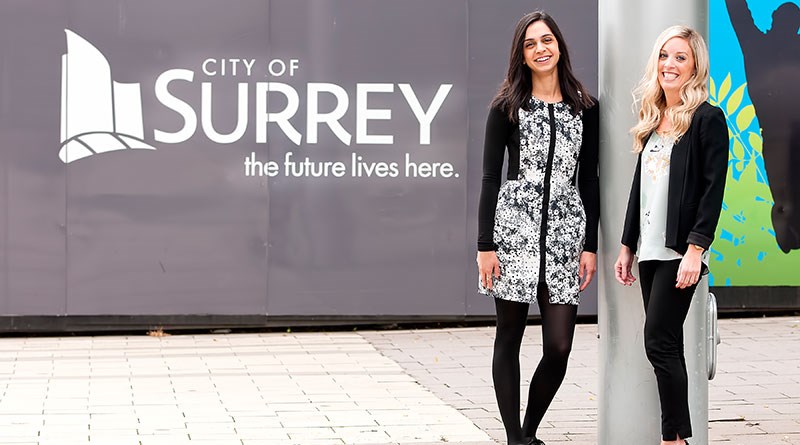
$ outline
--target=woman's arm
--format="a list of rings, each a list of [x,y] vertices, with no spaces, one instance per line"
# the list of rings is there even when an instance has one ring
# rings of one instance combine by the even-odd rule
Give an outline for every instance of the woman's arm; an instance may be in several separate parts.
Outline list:
[[[636,253],[638,247],[640,224],[640,193],[641,187],[640,183],[641,173],[641,152],[638,157],[633,177],[626,210],[625,220],[623,226],[623,231],[621,244],[629,248],[632,254]]]
[[[583,112],[583,128],[582,143],[579,154],[578,187],[586,215],[586,230],[585,241],[583,251],[596,253],[598,242],[598,226],[600,214],[600,196],[598,174],[599,130],[599,106],[596,100],[594,105]]]
[[[493,236],[497,199],[499,192],[506,145],[514,126],[508,119],[508,117],[497,108],[492,108],[487,119],[485,134],[483,160],[483,175],[479,207],[479,214],[478,221],[479,227],[477,263],[481,285],[487,289],[493,289],[493,279],[500,276],[500,264],[495,252],[496,247],[493,240]]]
[[[584,290],[590,283],[596,271],[596,255],[598,240],[597,236],[600,210],[600,198],[598,174],[599,134],[599,105],[596,100],[592,107],[582,112],[583,127],[582,142],[579,154],[578,164],[578,187],[586,216],[585,239],[583,250],[579,262],[579,273],[580,291]]]
[[[496,205],[500,188],[506,143],[513,129],[514,124],[508,120],[507,116],[497,108],[491,108],[487,119],[484,144],[483,163],[483,177],[479,204],[478,227],[478,251],[495,251],[493,236]]]
[[[700,147],[702,164],[701,168],[703,189],[698,204],[697,218],[687,238],[687,242],[701,247],[707,251],[713,241],[721,210],[727,174],[728,158],[728,133],[723,112],[718,107],[712,107],[708,113],[699,120],[700,130]]]
[[[709,248],[713,240],[721,209],[727,172],[728,152],[728,134],[724,116],[721,110],[716,107],[706,107],[706,111],[697,111],[704,113],[698,118],[699,132],[699,146],[694,148],[700,153],[701,196],[699,201],[696,220],[687,238],[689,246],[682,259],[677,272],[675,288],[688,288],[699,281],[702,271],[702,251]]]

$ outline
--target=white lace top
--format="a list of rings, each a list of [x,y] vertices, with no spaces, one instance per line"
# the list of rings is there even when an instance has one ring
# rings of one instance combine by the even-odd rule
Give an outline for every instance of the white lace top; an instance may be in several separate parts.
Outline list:
[[[638,252],[638,261],[659,260],[666,261],[683,258],[679,253],[666,247],[666,229],[669,175],[671,154],[674,143],[671,139],[662,138],[658,133],[653,132],[642,152],[640,207],[640,234]]]

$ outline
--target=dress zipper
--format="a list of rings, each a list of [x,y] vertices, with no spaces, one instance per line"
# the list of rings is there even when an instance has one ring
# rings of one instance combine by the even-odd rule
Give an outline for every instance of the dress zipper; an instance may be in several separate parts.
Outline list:
[[[545,269],[546,245],[550,192],[550,186],[553,160],[555,150],[556,134],[554,108],[554,104],[548,104],[549,117],[550,121],[550,140],[543,187],[544,185],[542,209],[542,218],[540,236],[540,257],[539,282],[546,282]]]

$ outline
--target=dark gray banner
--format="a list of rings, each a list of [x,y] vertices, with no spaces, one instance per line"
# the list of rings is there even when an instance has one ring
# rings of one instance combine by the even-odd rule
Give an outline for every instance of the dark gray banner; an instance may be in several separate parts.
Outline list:
[[[597,81],[597,1],[492,2],[459,0],[349,1],[241,0],[232,3],[207,0],[72,0],[54,4],[15,0],[0,3],[0,164],[2,168],[0,187],[0,315],[161,315],[165,314],[368,315],[491,315],[491,302],[476,293],[475,245],[483,131],[487,105],[504,75],[513,25],[522,14],[539,6],[550,12],[562,27],[577,74],[594,92]],[[596,313],[596,291],[585,295],[581,313]]]

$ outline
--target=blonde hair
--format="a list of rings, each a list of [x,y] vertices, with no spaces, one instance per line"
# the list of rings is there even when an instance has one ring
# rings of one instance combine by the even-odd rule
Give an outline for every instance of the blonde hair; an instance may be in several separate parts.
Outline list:
[[[663,135],[676,141],[688,130],[695,110],[708,99],[709,57],[707,47],[701,35],[694,30],[685,26],[676,25],[668,28],[658,37],[647,63],[645,74],[633,92],[634,100],[634,109],[638,106],[638,122],[631,130],[633,137],[633,150],[636,154],[642,151],[645,140],[658,126],[662,118],[669,118],[673,128]],[[686,40],[693,53],[695,73],[681,88],[679,105],[667,108],[665,95],[658,81],[658,63],[661,50],[668,40],[677,37]]]

